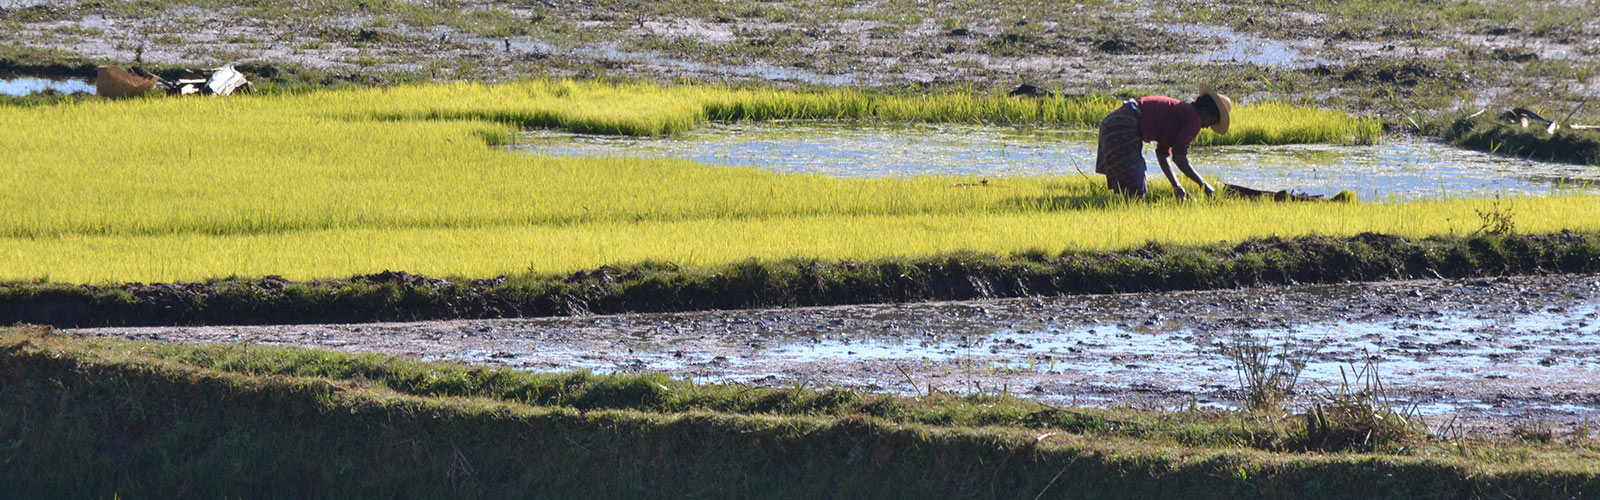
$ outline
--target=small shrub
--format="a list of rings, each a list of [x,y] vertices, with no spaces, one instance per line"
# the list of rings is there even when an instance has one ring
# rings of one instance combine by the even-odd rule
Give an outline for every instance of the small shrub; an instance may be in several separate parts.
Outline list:
[[[1509,202],[1502,204],[1502,200],[1497,196],[1487,209],[1473,209],[1480,220],[1480,227],[1472,233],[1504,236],[1516,234],[1514,205]]]

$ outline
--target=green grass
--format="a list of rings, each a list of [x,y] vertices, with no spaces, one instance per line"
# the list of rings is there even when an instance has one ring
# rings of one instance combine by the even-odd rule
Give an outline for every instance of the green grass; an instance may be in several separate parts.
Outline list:
[[[1398,438],[1380,452],[1326,452],[1303,450],[1299,420],[1213,411],[1150,411],[1055,408],[1006,397],[887,397],[837,390],[771,389],[682,383],[658,376],[545,375],[310,350],[235,346],[185,346],[73,337],[41,331],[0,331],[0,462],[0,484],[20,496],[546,496],[971,496],[1107,498],[1163,494],[1187,497],[1339,497],[1582,496],[1600,486],[1600,456],[1592,441],[1450,441],[1418,435]]]
[[[974,179],[927,176],[893,179],[834,178],[702,165],[681,160],[561,159],[503,151],[487,145],[512,142],[512,127],[550,127],[631,135],[667,135],[716,119],[862,119],[1081,124],[1115,104],[1114,98],[1017,99],[967,95],[893,96],[850,90],[792,91],[564,82],[526,82],[488,87],[466,83],[222,99],[139,99],[0,108],[0,149],[9,153],[0,183],[0,278],[89,282],[116,280],[196,280],[227,276],[332,277],[394,269],[438,276],[486,277],[525,271],[556,272],[657,259],[696,266],[757,258],[877,258],[953,252],[1129,248],[1153,241],[1189,244],[1256,237],[1377,232],[1415,237],[1475,230],[1482,200],[1432,200],[1407,204],[1280,205],[1224,200],[1194,204],[1127,204],[1086,178],[1005,178],[967,189]],[[1302,107],[1263,104],[1242,109],[1230,139],[1249,141],[1365,141],[1377,134],[1375,122]],[[1594,196],[1517,200],[1517,225],[1527,233],[1596,228]]]
[[[922,255],[964,250],[1002,253],[1030,249],[1115,249],[1155,242],[1192,243],[1277,235],[1387,233],[1414,236],[1470,232],[1482,202],[1460,200],[1395,204],[1281,206],[1240,202],[1126,204],[1084,178],[1008,178],[970,189],[963,178],[849,179],[715,167],[674,160],[548,158],[514,153],[486,146],[514,140],[508,127],[547,127],[616,134],[671,134],[714,119],[863,119],[1041,123],[1080,126],[1116,103],[1108,98],[1030,100],[955,94],[896,96],[846,90],[812,92],[539,81],[501,85],[449,84],[218,99],[151,99],[0,108],[0,147],[9,153],[0,175],[0,278],[77,282],[182,280],[275,274],[303,280],[395,269],[434,275],[487,276],[523,271],[558,272],[651,259],[701,265],[755,258],[869,258]],[[1376,122],[1308,108],[1265,104],[1240,109],[1233,140],[1272,142],[1372,140]],[[1579,196],[1519,200],[1518,223],[1526,232],[1590,228],[1596,219],[1593,198]]]
[[[1341,236],[1375,232],[1413,237],[1470,233],[1481,225],[1475,210],[1488,210],[1491,203],[1479,200],[1336,206],[1234,202],[1195,206],[1175,204],[1098,209],[988,213],[885,215],[769,216],[668,221],[570,223],[450,227],[353,227],[242,234],[74,235],[0,239],[5,278],[68,282],[204,280],[211,277],[280,275],[294,279],[325,278],[392,269],[437,276],[485,277],[526,272],[552,273],[653,260],[701,267],[751,258],[770,260],[790,258],[863,259],[940,254],[966,250],[1006,253],[1037,249],[1118,250],[1153,242],[1192,244],[1274,236],[1324,235]],[[1600,228],[1600,204],[1594,196],[1515,199],[1513,219],[1520,230],[1537,233]],[[1117,220],[1119,227],[1107,229],[1107,220]]]
[[[660,135],[686,131],[708,120],[876,120],[906,122],[960,122],[1005,124],[1096,126],[1121,100],[1104,94],[1079,97],[1015,98],[946,90],[923,95],[893,94],[846,88],[813,91],[636,84],[609,85],[568,81],[530,81],[517,84],[489,86],[465,84],[402,87],[358,95],[328,96],[327,107],[349,114],[390,118],[424,118],[481,119],[530,127],[557,127],[579,132],[628,135]],[[1378,121],[1336,111],[1276,103],[1261,103],[1239,107],[1234,132],[1221,137],[1204,130],[1197,144],[1371,143],[1382,133]]]
[[[1457,117],[1446,126],[1433,125],[1441,130],[1443,138],[1459,146],[1520,158],[1548,160],[1588,165],[1600,165],[1600,132],[1595,131],[1561,130],[1554,134],[1546,133],[1542,126],[1536,123],[1530,128],[1505,124],[1487,115],[1474,118]]]
[[[1006,255],[957,252],[920,257],[891,257],[871,260],[749,259],[727,264],[692,266],[659,261],[645,261],[563,274],[519,273],[492,280],[440,279],[391,272],[301,283],[275,278],[227,278],[180,285],[117,283],[85,286],[46,281],[0,283],[0,324],[30,323],[63,326],[326,323],[515,317],[803,306],[1097,293],[1210,289],[1269,284],[1336,283],[1396,279],[1600,272],[1600,240],[1595,233],[1516,235],[1503,218],[1491,217],[1473,236],[1412,239],[1370,234],[1342,237],[1263,238],[1232,244],[1180,245],[1153,243],[1122,251],[1048,251],[1033,248]]]

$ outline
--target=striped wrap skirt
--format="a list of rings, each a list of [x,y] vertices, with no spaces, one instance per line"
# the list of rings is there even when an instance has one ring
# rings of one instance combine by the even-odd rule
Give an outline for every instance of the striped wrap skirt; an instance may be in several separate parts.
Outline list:
[[[1098,148],[1095,171],[1106,176],[1109,189],[1125,196],[1143,198],[1148,192],[1145,173],[1146,165],[1142,152],[1142,143],[1139,123],[1141,114],[1135,100],[1126,100],[1124,105],[1111,113],[1102,122],[1099,129]]]

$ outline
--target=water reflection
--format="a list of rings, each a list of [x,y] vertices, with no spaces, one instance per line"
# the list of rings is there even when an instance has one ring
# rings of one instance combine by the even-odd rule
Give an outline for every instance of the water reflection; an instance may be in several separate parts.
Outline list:
[[[899,177],[921,175],[960,175],[994,177],[1031,176],[1094,176],[1095,136],[1093,130],[1031,129],[951,124],[874,125],[804,122],[713,124],[665,139],[582,135],[556,131],[530,131],[514,149],[535,154],[562,156],[683,158],[709,164],[856,177]],[[1560,190],[1591,189],[1600,178],[1600,168],[1541,162],[1458,149],[1437,141],[1407,137],[1391,137],[1376,145],[1357,146],[1337,145],[1239,146],[1196,148],[1190,152],[1194,166],[1207,177],[1267,190],[1292,189],[1315,194],[1329,194],[1348,189],[1365,199],[1410,199],[1445,196],[1541,195]],[[1161,182],[1159,167],[1147,147],[1151,180]]]
[[[85,81],[66,79],[53,79],[0,74],[0,95],[21,96],[48,91],[53,91],[68,94],[79,92],[92,93],[96,91],[94,85]]]

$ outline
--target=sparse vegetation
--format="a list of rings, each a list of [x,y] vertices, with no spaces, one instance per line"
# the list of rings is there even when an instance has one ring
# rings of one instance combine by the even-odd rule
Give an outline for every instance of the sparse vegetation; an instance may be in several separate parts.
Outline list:
[[[1313,399],[1304,415],[1303,430],[1304,446],[1310,449],[1326,451],[1360,450],[1364,451],[1385,450],[1401,450],[1417,441],[1419,437],[1429,435],[1429,430],[1416,411],[1416,406],[1400,407],[1392,400],[1381,378],[1378,364],[1369,361],[1359,366],[1341,367],[1341,380],[1339,385],[1325,389]]]
[[[1497,235],[1510,235],[1516,233],[1514,205],[1509,202],[1502,205],[1502,200],[1497,197],[1486,209],[1480,209],[1474,210],[1481,222],[1480,227],[1473,233]]]
[[[1244,391],[1244,407],[1253,411],[1266,412],[1281,411],[1286,403],[1294,396],[1301,372],[1305,366],[1305,359],[1315,352],[1295,352],[1286,338],[1278,348],[1273,347],[1268,340],[1251,337],[1238,337],[1233,340],[1224,353],[1234,363],[1239,385]]]

